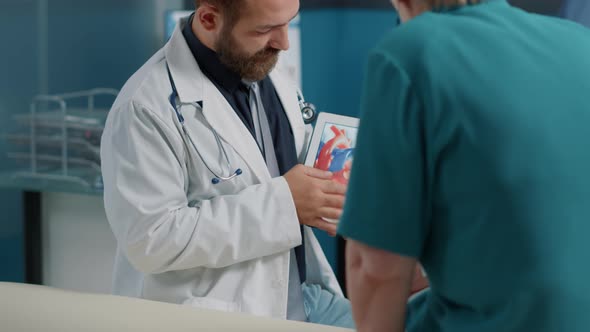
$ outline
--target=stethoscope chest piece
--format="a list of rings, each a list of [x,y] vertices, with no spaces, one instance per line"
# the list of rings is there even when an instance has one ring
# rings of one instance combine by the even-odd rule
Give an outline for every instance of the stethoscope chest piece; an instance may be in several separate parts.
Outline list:
[[[304,102],[301,109],[302,117],[304,121],[305,124],[310,124],[314,122],[317,118],[318,114],[317,114],[315,106],[313,104],[306,102]]]

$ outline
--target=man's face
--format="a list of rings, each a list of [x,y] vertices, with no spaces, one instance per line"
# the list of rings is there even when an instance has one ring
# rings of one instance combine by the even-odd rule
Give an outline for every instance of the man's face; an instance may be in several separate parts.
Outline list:
[[[284,51],[289,48],[288,31],[289,22],[296,16],[299,10],[299,0],[245,0],[240,12],[239,17],[233,26],[224,26],[216,43],[216,49],[222,62],[237,73],[244,79],[254,81],[262,80],[267,76],[277,63],[280,51]]]

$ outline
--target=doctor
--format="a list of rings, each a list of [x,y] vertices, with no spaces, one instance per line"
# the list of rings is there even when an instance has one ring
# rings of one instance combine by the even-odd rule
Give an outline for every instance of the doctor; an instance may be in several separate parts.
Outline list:
[[[349,302],[345,299],[311,227],[335,234],[336,228],[321,218],[340,218],[346,187],[330,180],[332,174],[298,165],[304,154],[310,128],[304,124],[296,88],[274,67],[280,51],[289,49],[288,24],[298,13],[298,0],[196,0],[196,10],[187,23],[180,23],[166,46],[152,57],[125,85],[110,112],[102,139],[102,166],[105,188],[104,197],[107,217],[118,242],[113,290],[116,294],[218,310],[348,327],[353,327]]]

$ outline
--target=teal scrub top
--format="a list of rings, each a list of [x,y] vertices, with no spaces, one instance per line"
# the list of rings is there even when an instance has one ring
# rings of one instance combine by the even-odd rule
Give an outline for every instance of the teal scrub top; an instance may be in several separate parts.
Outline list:
[[[361,112],[361,121],[345,211],[339,229],[341,235],[378,248],[416,258],[423,264],[431,282],[431,290],[408,305],[407,330],[431,332],[553,332],[590,331],[590,31],[574,22],[530,14],[509,5],[506,1],[496,0],[446,11],[428,12],[392,30],[370,54]]]

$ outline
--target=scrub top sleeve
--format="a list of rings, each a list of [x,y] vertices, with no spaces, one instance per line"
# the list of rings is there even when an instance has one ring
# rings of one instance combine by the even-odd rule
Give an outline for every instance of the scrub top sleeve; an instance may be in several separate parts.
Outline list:
[[[427,211],[428,191],[426,187],[422,108],[413,92],[408,75],[385,54],[373,53],[369,59],[361,109],[361,118],[351,177],[343,216],[339,228],[339,234],[377,248],[412,257],[419,258],[429,229]]]

